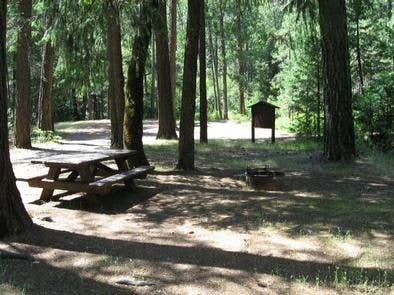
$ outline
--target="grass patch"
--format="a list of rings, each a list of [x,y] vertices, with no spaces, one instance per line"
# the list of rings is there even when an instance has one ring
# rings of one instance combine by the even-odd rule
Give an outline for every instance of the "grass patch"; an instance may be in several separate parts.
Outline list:
[[[359,147],[360,155],[353,163],[331,163],[320,160],[323,148],[322,143],[312,139],[297,138],[288,140],[277,140],[277,144],[271,144],[267,142],[260,142],[255,144],[245,139],[231,140],[221,139],[209,140],[209,144],[200,144],[197,140],[195,145],[196,155],[196,166],[203,168],[209,166],[224,169],[243,169],[247,167],[260,166],[267,164],[287,170],[315,170],[329,172],[335,174],[339,177],[345,177],[351,174],[384,175],[388,177],[394,177],[394,152],[389,152],[385,153],[375,149]],[[155,163],[169,169],[174,168],[178,157],[178,141],[163,141],[162,140],[144,146],[148,155]]]
[[[0,294],[26,294],[26,291],[24,287],[19,287],[15,286],[12,282],[12,280],[6,278],[7,268],[5,264],[0,260]]]
[[[208,144],[201,144],[196,141],[195,149],[196,151],[196,166],[202,168],[213,167],[221,169],[243,169],[249,166],[261,166],[267,164],[278,167],[285,167],[288,169],[296,169],[301,167],[306,164],[313,153],[319,150],[320,145],[316,142],[301,139],[297,140],[280,141],[273,145],[269,143],[260,143],[254,144],[247,140],[225,140],[218,139],[214,140],[210,140]],[[178,155],[178,141],[159,141],[152,144],[145,145],[145,149],[149,158],[157,165],[167,168],[173,168],[176,163]]]
[[[298,197],[289,192],[285,198],[280,201],[274,200],[262,201],[260,210],[255,217],[253,223],[259,228],[278,223],[279,225],[287,227],[294,227],[291,233],[298,235],[311,232],[316,233],[327,233],[341,240],[350,238],[354,235],[359,235],[371,232],[375,230],[389,234],[393,234],[393,227],[392,216],[394,216],[394,204],[389,200],[384,200],[372,203],[364,200],[353,199],[346,196],[331,198],[318,198]]]
[[[359,148],[360,157],[361,161],[365,161],[370,164],[374,166],[378,169],[381,174],[390,176],[394,176],[394,150],[390,151],[384,152],[376,148],[366,147],[361,145]]]
[[[347,289],[351,288],[362,292],[373,293],[380,290],[381,292],[385,289],[390,293],[389,289],[392,289],[393,285],[393,272],[385,270],[379,270],[372,275],[366,270],[359,268],[334,265],[328,267],[325,271],[319,271],[316,273],[308,275],[304,274],[296,275],[289,275],[289,281],[298,283],[307,284],[316,287],[330,287],[338,289]],[[287,277],[280,270],[273,270],[271,274],[276,276]]]
[[[33,143],[42,143],[56,141],[60,140],[61,138],[56,132],[50,131],[44,131],[40,129],[34,127],[31,137]]]
[[[250,115],[249,113],[245,114],[241,114],[237,112],[231,112],[230,110],[229,115],[229,119],[233,121],[241,123],[242,122],[250,122]]]

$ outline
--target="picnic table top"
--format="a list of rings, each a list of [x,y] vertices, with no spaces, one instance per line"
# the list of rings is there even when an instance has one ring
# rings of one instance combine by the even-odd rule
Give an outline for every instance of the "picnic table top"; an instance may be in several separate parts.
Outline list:
[[[72,167],[87,165],[101,162],[109,160],[127,158],[137,153],[133,150],[102,150],[104,151],[92,152],[76,152],[68,153],[57,155],[50,156],[45,158],[37,159],[30,161],[34,164],[43,164],[46,166]]]

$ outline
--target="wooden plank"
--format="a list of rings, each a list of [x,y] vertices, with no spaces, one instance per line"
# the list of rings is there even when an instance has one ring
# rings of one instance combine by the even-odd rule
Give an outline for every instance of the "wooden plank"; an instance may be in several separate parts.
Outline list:
[[[115,159],[115,161],[120,172],[121,171],[128,171],[129,169],[126,159]]]
[[[40,159],[31,161],[34,164],[43,164],[50,167],[71,168],[75,168],[80,166],[89,164],[98,163],[114,159],[125,159],[129,158],[137,152],[133,150],[111,150],[109,151],[103,151],[96,153],[73,153],[57,155],[51,156],[47,158]]]
[[[81,182],[85,183],[89,183],[93,181],[94,181],[95,177],[95,175],[94,177],[95,168],[94,166],[86,165],[82,165],[84,166],[80,166],[78,170],[81,180]]]
[[[97,175],[105,176],[109,176],[117,173],[117,170],[111,168],[101,163],[94,163],[95,167],[97,167],[98,171],[97,170]]]
[[[142,166],[130,170],[124,171],[114,175],[101,179],[89,184],[92,187],[101,187],[110,186],[115,183],[116,183],[130,179],[135,178],[141,175],[146,174],[154,169],[154,167],[152,166]]]
[[[119,171],[124,172],[129,171],[129,166],[126,158],[117,158],[119,159],[115,159],[116,164],[119,170]],[[125,178],[123,181],[125,185],[130,191],[134,191],[136,187],[133,177],[128,177],[130,178]]]
[[[79,175],[80,174],[76,171],[72,171],[70,175],[66,178],[66,181],[71,182],[75,181],[78,177]]]
[[[87,183],[77,182],[71,182],[55,180],[45,178],[31,184],[30,186],[35,187],[43,188],[45,190],[55,190],[55,189],[59,190],[63,190],[73,192],[97,193],[109,193],[111,188],[112,187],[97,187],[91,186]]]
[[[55,167],[51,167],[49,170],[48,174],[48,178],[54,181],[56,181],[59,177],[61,170],[60,168]],[[41,194],[40,199],[46,201],[50,201],[50,200],[53,195],[54,189],[48,188],[44,188]]]
[[[32,180],[33,182],[41,179],[46,178],[48,177],[48,173],[45,174],[39,175],[33,177],[25,178],[17,178],[17,181],[22,181],[30,183]],[[69,169],[65,169],[60,172],[60,175],[63,174],[73,171]]]

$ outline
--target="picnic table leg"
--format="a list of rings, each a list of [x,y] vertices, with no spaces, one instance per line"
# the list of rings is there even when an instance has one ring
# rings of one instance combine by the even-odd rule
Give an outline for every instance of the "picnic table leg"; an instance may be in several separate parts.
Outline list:
[[[95,168],[96,170],[95,175],[104,176],[109,176],[117,173],[116,170],[113,169],[101,163],[95,163]]]
[[[128,168],[127,160],[123,158],[124,159],[120,158],[119,159],[115,159],[115,161],[120,172],[121,171],[126,171],[130,168]],[[124,181],[126,187],[130,189],[132,191],[134,191],[136,187],[133,179],[129,179]]]
[[[89,166],[84,166],[79,169],[78,170],[78,174],[79,172],[81,182],[85,185],[87,185],[95,180],[95,174],[96,170],[95,167]],[[89,193],[86,195],[93,198],[93,199],[95,198],[95,194]]]
[[[72,171],[70,175],[67,177],[66,181],[70,182],[74,182],[78,177],[79,176],[79,172],[77,171]]]
[[[49,170],[47,178],[53,180],[57,180],[60,174],[61,170],[61,168],[55,167],[50,167]],[[41,195],[40,199],[46,202],[50,200],[53,195],[54,189],[50,189],[44,188],[41,194]]]
[[[128,169],[128,165],[126,159],[124,159],[118,158],[120,159],[115,159],[115,161],[120,172],[121,171],[127,171]]]
[[[88,183],[94,181],[95,177],[94,173],[95,171],[95,169],[90,166],[83,166],[85,167],[81,167],[78,172],[79,172],[80,178],[81,178],[81,182],[86,183]]]

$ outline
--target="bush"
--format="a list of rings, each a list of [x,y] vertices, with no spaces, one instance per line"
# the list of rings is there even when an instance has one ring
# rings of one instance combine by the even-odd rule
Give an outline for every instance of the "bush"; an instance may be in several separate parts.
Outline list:
[[[56,141],[61,139],[61,137],[54,132],[52,131],[44,131],[38,128],[34,128],[31,137],[32,135],[32,141],[36,143],[42,143],[47,142]]]
[[[355,113],[356,126],[361,135],[367,142],[376,146],[384,150],[388,150],[393,148],[393,124],[394,102],[394,73],[390,72],[382,72],[373,78],[366,87],[362,95],[356,96]]]

